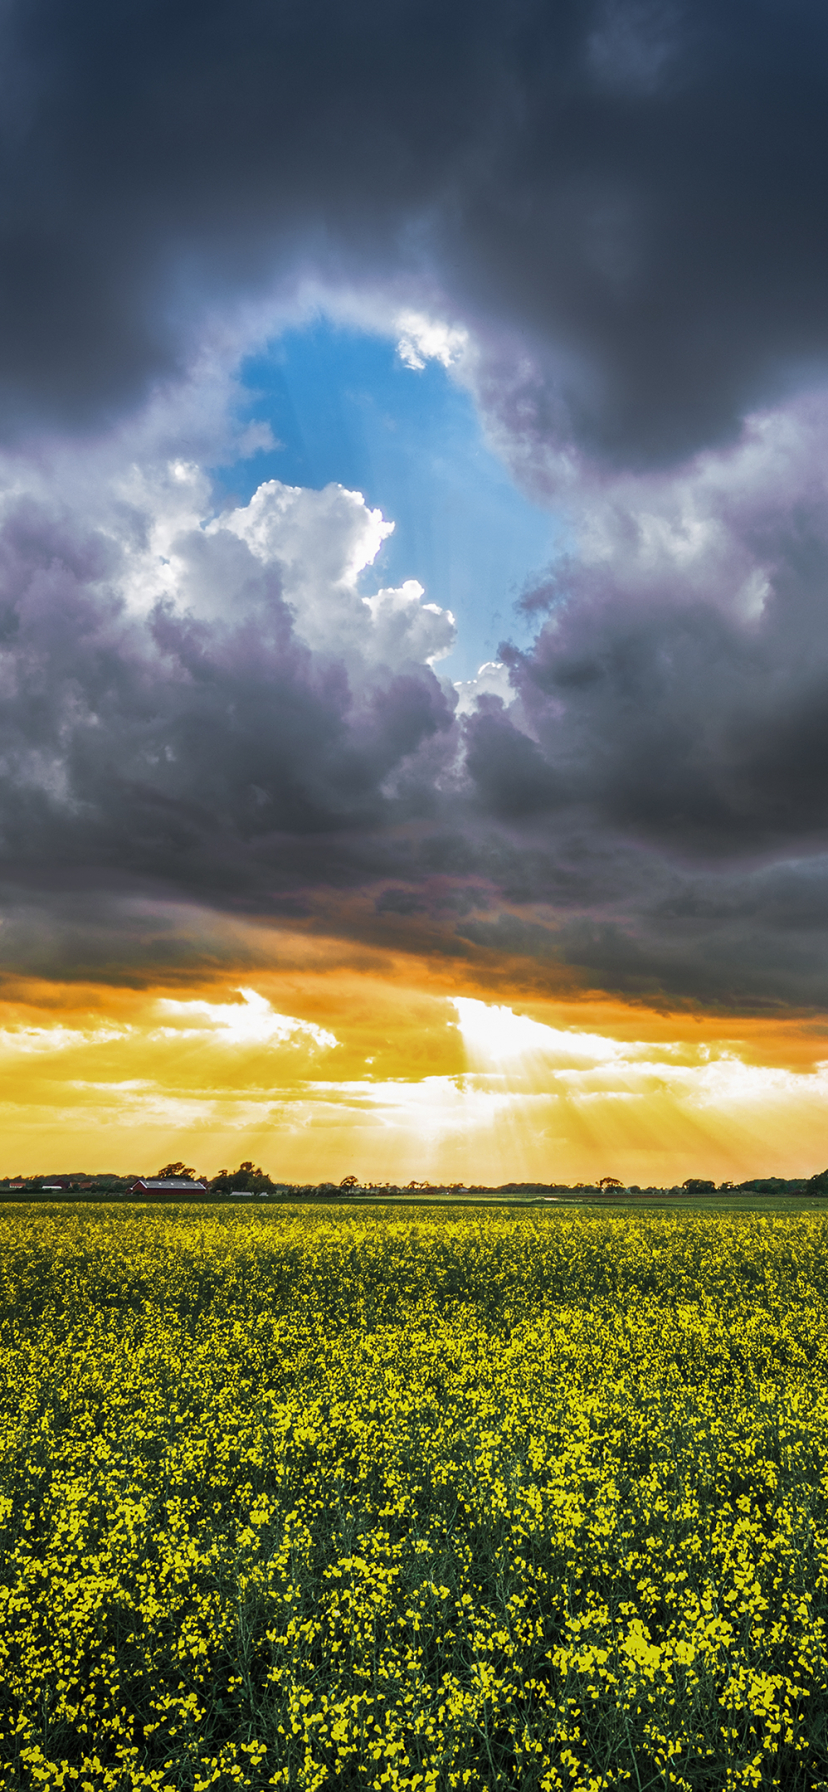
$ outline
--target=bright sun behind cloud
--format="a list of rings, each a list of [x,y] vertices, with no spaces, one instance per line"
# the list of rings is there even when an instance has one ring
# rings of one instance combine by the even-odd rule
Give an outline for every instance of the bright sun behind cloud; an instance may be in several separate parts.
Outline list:
[[[181,1000],[162,997],[158,1003],[159,1010],[173,1019],[174,1024],[157,1029],[160,1038],[198,1038],[229,1047],[266,1045],[270,1046],[301,1045],[319,1050],[333,1050],[339,1042],[333,1033],[313,1023],[275,1012],[267,999],[251,988],[239,987],[240,1003],[212,1003],[203,999]]]
[[[515,1012],[505,1005],[490,1005],[480,1000],[467,997],[451,997],[450,1001],[459,1016],[458,1023],[471,1067],[483,1071],[547,1061],[605,1063],[625,1055],[625,1050],[615,1040],[573,1029],[558,1029]]]

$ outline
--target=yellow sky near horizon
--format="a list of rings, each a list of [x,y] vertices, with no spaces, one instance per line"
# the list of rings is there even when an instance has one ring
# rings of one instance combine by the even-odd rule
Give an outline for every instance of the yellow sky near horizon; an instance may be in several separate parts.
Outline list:
[[[661,1011],[596,995],[548,997],[485,987],[434,961],[364,955],[355,965],[316,949],[281,967],[245,968],[242,975],[137,989],[91,984],[21,983],[0,1007],[0,1096],[3,1124],[3,1175],[76,1169],[148,1173],[177,1158],[210,1175],[249,1157],[284,1181],[338,1180],[349,1172],[366,1181],[589,1181],[607,1174],[644,1186],[678,1183],[691,1175],[738,1180],[754,1174],[809,1175],[827,1163],[828,1033],[823,1022],[807,1017],[733,1017]]]

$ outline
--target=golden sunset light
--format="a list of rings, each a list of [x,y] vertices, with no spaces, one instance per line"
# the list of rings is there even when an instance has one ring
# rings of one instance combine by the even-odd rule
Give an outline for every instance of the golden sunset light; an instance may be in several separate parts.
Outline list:
[[[811,1174],[821,1155],[828,1076],[826,1040],[809,1022],[717,1021],[606,1002],[494,1002],[469,994],[448,997],[423,965],[422,978],[406,984],[407,965],[383,965],[381,974],[294,969],[285,979],[268,970],[249,982],[166,992],[64,986],[6,1006],[0,1031],[0,1070],[7,1174],[99,1164],[122,1174],[179,1156],[207,1175],[245,1156],[262,1162],[276,1181],[338,1180],[352,1170],[365,1182],[588,1182],[609,1173],[628,1183],[671,1185],[694,1173],[734,1182],[753,1174]]]

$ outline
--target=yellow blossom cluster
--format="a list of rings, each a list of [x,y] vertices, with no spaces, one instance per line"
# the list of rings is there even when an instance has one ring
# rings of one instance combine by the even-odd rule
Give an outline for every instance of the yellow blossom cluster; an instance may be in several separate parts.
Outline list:
[[[544,1211],[125,1209],[15,1209],[0,1215],[0,1789],[4,1792],[265,1792],[460,1792],[738,1792],[741,1788],[828,1789],[828,1223],[820,1217]]]

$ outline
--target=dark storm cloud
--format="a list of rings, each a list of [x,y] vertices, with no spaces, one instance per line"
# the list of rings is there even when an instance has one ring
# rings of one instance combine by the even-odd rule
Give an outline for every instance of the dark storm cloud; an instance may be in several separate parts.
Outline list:
[[[669,458],[733,431],[743,411],[825,361],[828,339],[828,16],[817,0],[658,3],[654,0],[479,0],[264,4],[262,0],[138,0],[138,4],[17,0],[3,9],[0,169],[0,390],[5,428],[106,417],[187,360],[207,309],[308,272],[370,285],[404,278],[399,290],[443,299],[492,340],[515,343],[532,364],[532,386],[514,376],[489,396],[525,431],[578,440],[621,461]]]
[[[592,912],[570,913],[559,901],[555,923],[541,926],[513,913],[461,922],[457,935],[508,966],[511,981],[555,989],[566,966],[595,990],[669,1009],[682,1004],[725,1012],[824,1011],[828,998],[828,859],[786,867],[783,889],[769,872],[672,874],[657,857],[643,860],[625,876],[620,851],[617,864],[618,887],[592,891]],[[553,896],[557,878],[551,872],[546,891]]]
[[[828,663],[809,648],[809,620],[821,602],[823,550],[819,512],[783,558],[761,618],[739,624],[699,598],[653,604],[580,568],[533,652],[513,665],[521,696],[511,711],[489,698],[461,725],[431,669],[408,662],[405,670],[313,651],[300,639],[276,571],[242,552],[244,606],[235,619],[208,620],[159,603],[142,619],[118,600],[119,544],[26,499],[12,509],[0,534],[0,839],[3,900],[0,965],[6,972],[144,982],[221,964],[250,950],[221,925],[246,916],[307,917],[348,937],[486,962],[524,963],[527,981],[554,986],[569,966],[594,985],[649,1000],[685,1000],[744,1007],[828,1002],[828,872],[822,738],[828,705]],[[209,589],[209,551],[225,569],[231,536],[202,537],[198,566]]]
[[[528,940],[525,913],[463,923],[466,936],[499,951],[553,952],[604,987],[641,995],[665,993],[705,1002],[822,1005],[828,998],[828,648],[824,613],[828,594],[828,512],[813,438],[801,416],[793,466],[772,450],[770,429],[752,465],[750,449],[682,486],[635,484],[636,512],[616,500],[595,511],[601,551],[561,565],[524,602],[543,624],[530,652],[502,648],[521,698],[510,710],[488,697],[466,721],[466,763],[480,812],[497,818],[516,846],[510,867],[501,869],[497,885],[512,910],[547,904],[549,933],[545,948]],[[810,456],[817,462],[813,477],[802,471]]]
[[[225,962],[233,917],[293,917],[343,936],[524,971],[533,987],[570,975],[627,996],[745,1008],[828,1003],[828,502],[828,413],[789,394],[828,369],[828,14],[817,4],[486,3],[468,4],[100,4],[7,6],[0,21],[0,413],[7,436],[25,432],[28,460],[10,461],[0,532],[0,969],[139,980]],[[483,696],[462,720],[428,661],[447,647],[449,624],[397,592],[367,607],[343,571],[371,532],[364,506],[341,493],[304,494],[283,514],[278,493],[201,528],[210,493],[176,507],[161,438],[119,436],[99,494],[90,446],[49,478],[30,451],[37,428],[79,430],[121,415],[195,354],[210,318],[269,291],[286,295],[306,275],[469,323],[481,403],[527,479],[562,478],[570,506],[572,553],[524,596],[539,635],[529,651],[505,647],[517,701]],[[777,400],[776,417],[754,417],[738,437],[745,410]],[[301,544],[279,562],[280,528]]]
[[[506,712],[495,718],[479,714],[467,724],[472,744],[467,761],[488,806],[498,803],[502,786],[511,814],[532,807],[552,815],[564,802],[587,813],[599,827],[668,852],[684,863],[717,863],[828,849],[828,640],[823,626],[828,583],[828,516],[824,505],[809,516],[801,508],[789,540],[780,529],[773,575],[759,613],[745,616],[721,604],[719,591],[700,592],[667,575],[656,597],[610,568],[573,567],[532,651],[522,656],[506,648],[534,742],[525,742]]]
[[[340,658],[312,653],[297,637],[274,571],[257,571],[251,555],[245,597],[259,604],[230,623],[201,621],[158,603],[146,620],[128,616],[105,582],[117,552],[96,534],[84,540],[65,516],[57,519],[27,501],[15,508],[0,535],[0,838],[4,864],[38,886],[57,877],[94,888],[109,877],[200,898],[261,900],[320,877],[332,885],[353,879],[354,848],[340,843],[407,821],[432,805],[428,777],[417,779],[416,755],[452,724],[452,707],[429,667],[365,669],[356,690]],[[393,800],[383,794],[384,782],[404,764],[408,771],[404,793]]]

